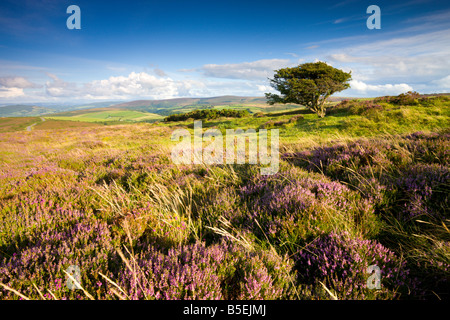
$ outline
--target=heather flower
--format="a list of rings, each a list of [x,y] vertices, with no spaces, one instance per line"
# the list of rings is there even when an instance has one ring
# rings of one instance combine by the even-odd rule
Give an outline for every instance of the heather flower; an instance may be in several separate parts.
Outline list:
[[[223,242],[209,246],[199,243],[175,247],[168,250],[166,255],[153,246],[146,244],[135,258],[136,264],[132,266],[133,270],[124,268],[118,275],[118,282],[130,295],[131,299],[233,299],[277,299],[291,297],[290,289],[292,262],[266,253],[250,253],[235,245],[228,243]]]
[[[346,230],[351,227],[362,232],[369,230],[368,225],[375,226],[374,207],[370,201],[361,201],[359,194],[341,183],[332,181],[323,176],[308,177],[301,173],[292,171],[267,178],[263,177],[242,187],[241,192],[243,199],[247,202],[250,212],[247,224],[252,231],[262,239],[267,236],[275,243],[282,243],[286,241],[298,241],[293,239],[299,237],[305,239],[318,233],[336,228]]]
[[[82,280],[83,284],[89,286],[98,281],[98,272],[107,273],[109,254],[113,248],[114,241],[107,225],[103,222],[93,219],[85,220],[71,224],[61,224],[52,230],[48,229],[34,235],[29,241],[18,253],[8,257],[4,257],[0,262],[0,281],[14,288],[21,289],[24,294],[36,294],[30,282],[34,282],[43,289],[47,288],[61,297],[72,297],[71,292],[62,284],[62,280],[67,278],[64,272],[70,265],[77,265],[84,271]],[[16,297],[10,292],[0,292],[3,298],[11,299]],[[68,217],[73,217],[70,213],[66,213]]]
[[[301,283],[318,285],[319,280],[324,283],[335,291],[340,299],[359,299],[376,298],[387,299],[399,298],[401,293],[416,289],[417,284],[409,279],[409,271],[406,267],[406,262],[398,257],[391,251],[375,241],[356,238],[350,238],[348,234],[343,233],[339,234],[331,233],[315,239],[295,256],[299,279]],[[370,289],[366,286],[369,275],[365,272],[370,265],[377,265],[381,270],[381,290]]]

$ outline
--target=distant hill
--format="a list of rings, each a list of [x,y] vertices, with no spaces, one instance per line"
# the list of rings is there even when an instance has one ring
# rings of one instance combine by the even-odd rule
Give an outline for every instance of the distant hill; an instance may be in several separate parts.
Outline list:
[[[137,100],[113,105],[110,107],[125,109],[129,109],[144,112],[149,112],[162,115],[170,115],[174,113],[185,112],[201,108],[224,106],[233,106],[252,107],[264,105],[267,105],[265,97],[251,97],[229,96],[219,96],[221,97],[198,98],[181,98],[157,100]]]
[[[55,112],[55,110],[47,107],[43,107],[32,105],[8,105],[0,107],[0,117],[31,117],[38,116]]]
[[[229,95],[225,96],[198,98],[181,98],[154,100],[137,100],[125,102],[121,101],[113,101],[93,102],[81,104],[77,104],[63,103],[59,104],[51,103],[20,104],[14,105],[0,105],[0,117],[29,117],[46,115],[50,115],[72,117],[78,117],[84,114],[95,112],[108,111],[107,108],[116,113],[120,110],[127,111],[135,111],[143,113],[150,113],[150,115],[144,115],[138,117],[138,114],[132,114],[133,118],[151,117],[153,119],[157,119],[156,115],[163,117],[178,113],[184,113],[199,109],[208,109],[212,108],[219,109],[225,108],[238,109],[245,109],[253,113],[262,111],[265,112],[280,112],[289,109],[298,108],[298,105],[268,105],[265,97],[253,97],[233,96]],[[359,99],[352,97],[329,97],[328,101],[334,103],[344,100]],[[425,94],[421,96],[432,96],[449,95],[449,93],[440,93],[436,94]],[[128,119],[130,114],[123,118]]]
[[[68,110],[66,111],[83,109],[100,108],[107,108],[115,105],[124,101],[106,101],[102,102],[98,102],[86,103],[77,105],[73,105],[60,110]]]
[[[0,105],[0,117],[32,117],[45,115],[52,114],[59,112],[77,110],[96,108],[102,108],[109,107],[122,101],[108,101],[106,102],[97,102],[81,104],[76,105],[65,103],[58,104],[52,103],[45,104],[45,103],[28,104],[6,105]]]
[[[177,98],[173,99],[153,100],[139,100],[122,103],[113,105],[113,107],[124,108],[149,107],[179,107],[193,105],[219,105],[242,104],[266,104],[266,97],[250,97],[228,96],[218,96],[220,97],[198,98]]]
[[[246,109],[251,112],[266,111],[266,112],[277,111],[293,108],[298,108],[298,106],[290,105],[278,105],[272,106],[268,105],[265,97],[223,96],[217,96],[219,97],[199,98],[182,98],[158,100],[139,100],[121,103],[110,106],[114,108],[129,109],[144,112],[149,112],[166,116],[176,113],[180,113],[192,111],[196,109],[214,108],[221,107],[229,107],[239,109]],[[330,97],[327,101],[334,102],[338,102],[347,99],[353,99],[346,97]]]

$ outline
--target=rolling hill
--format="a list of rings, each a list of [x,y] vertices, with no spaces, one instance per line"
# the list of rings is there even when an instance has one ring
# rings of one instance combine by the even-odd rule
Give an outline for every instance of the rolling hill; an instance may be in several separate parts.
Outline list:
[[[0,107],[0,117],[33,117],[51,113],[55,112],[55,110],[47,107],[43,107],[32,105],[8,105]]]
[[[124,120],[130,117],[138,121],[151,118],[158,118],[156,115],[163,117],[177,113],[183,113],[199,109],[208,109],[212,108],[219,109],[225,108],[238,109],[246,109],[253,113],[262,111],[267,112],[277,112],[298,107],[293,105],[267,105],[265,97],[220,96],[216,97],[198,98],[182,98],[155,100],[137,100],[125,102],[121,101],[113,101],[93,102],[80,104],[60,103],[62,104],[49,103],[21,104],[0,106],[0,117],[33,117],[45,115],[49,115],[57,117],[81,117],[81,114],[85,114],[94,112],[113,111],[116,113],[120,110],[139,112],[134,114],[117,114],[109,118],[117,117]],[[335,102],[345,99],[341,97],[332,97],[328,101]],[[104,120],[104,115],[98,115],[97,119]],[[154,115],[148,115],[149,112]]]
[[[87,109],[94,108],[100,108],[109,107],[120,102],[121,101],[107,101],[103,102],[99,102],[79,104],[74,105],[69,103],[63,103],[59,104],[51,103],[46,104],[44,103],[23,104],[9,105],[0,105],[0,117],[33,117],[57,113],[58,112],[77,110]]]
[[[241,104],[265,104],[267,100],[263,97],[250,97],[228,96],[219,96],[221,97],[198,98],[177,98],[173,99],[153,100],[139,100],[122,103],[114,105],[112,107],[126,108],[149,107],[178,107],[194,105],[221,105],[228,104],[226,105]]]
[[[125,109],[128,109],[145,112],[149,112],[166,116],[176,113],[188,112],[197,109],[221,107],[242,108],[242,107],[247,108],[251,111],[260,111],[258,110],[251,110],[251,108],[260,107],[267,107],[266,100],[264,97],[250,97],[228,96],[219,96],[221,97],[199,98],[181,98],[157,100],[139,100],[116,104],[110,107]]]

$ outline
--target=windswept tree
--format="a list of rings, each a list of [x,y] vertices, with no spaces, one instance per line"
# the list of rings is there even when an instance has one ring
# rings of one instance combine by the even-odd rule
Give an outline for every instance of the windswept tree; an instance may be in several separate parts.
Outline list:
[[[281,93],[281,95],[266,93],[266,97],[269,104],[282,103],[291,103],[303,105],[312,111],[316,113],[319,117],[323,118],[326,112],[325,105],[327,98],[336,92],[349,88],[349,82],[351,79],[351,74],[335,68],[323,62],[318,62],[314,63],[305,63],[295,67],[276,70],[273,79],[269,79],[271,82],[271,86]]]

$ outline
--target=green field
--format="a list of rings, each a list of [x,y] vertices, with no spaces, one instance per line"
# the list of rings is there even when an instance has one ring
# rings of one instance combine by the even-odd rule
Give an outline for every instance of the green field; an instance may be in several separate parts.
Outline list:
[[[149,122],[161,120],[164,118],[162,116],[152,113],[129,110],[124,110],[110,109],[97,111],[96,109],[91,109],[89,110],[82,110],[73,112],[59,113],[61,114],[47,116],[48,119],[92,122]]]

